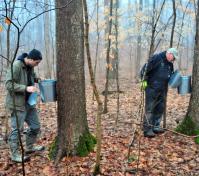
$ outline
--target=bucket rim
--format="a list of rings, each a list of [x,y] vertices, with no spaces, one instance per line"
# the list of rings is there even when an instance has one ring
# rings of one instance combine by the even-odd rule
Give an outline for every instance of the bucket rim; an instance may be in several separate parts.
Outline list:
[[[51,79],[48,79],[44,80],[39,81],[41,82],[56,82],[56,80]]]
[[[192,76],[190,75],[183,75],[185,76],[181,76],[181,78],[190,78]]]

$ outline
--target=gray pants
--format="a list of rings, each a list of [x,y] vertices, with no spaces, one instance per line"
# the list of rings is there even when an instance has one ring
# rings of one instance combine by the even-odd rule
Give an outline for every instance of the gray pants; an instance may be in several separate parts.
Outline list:
[[[21,132],[22,128],[23,130],[24,122],[26,122],[29,128],[26,134],[26,146],[32,146],[36,141],[37,136],[40,131],[40,123],[38,118],[38,114],[36,108],[27,104],[26,103],[26,107],[25,111],[16,111],[18,118],[19,129]],[[11,132],[9,136],[8,140],[12,154],[19,150],[19,144],[17,126],[16,117],[13,111],[11,114]]]

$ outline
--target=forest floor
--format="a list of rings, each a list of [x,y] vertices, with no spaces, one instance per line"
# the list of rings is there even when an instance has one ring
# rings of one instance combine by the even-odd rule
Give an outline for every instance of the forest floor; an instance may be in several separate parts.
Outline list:
[[[120,80],[120,81],[120,89],[124,93],[120,93],[120,110],[118,122],[118,126],[115,128],[116,113],[117,107],[117,94],[113,94],[109,95],[108,108],[109,113],[102,115],[102,127],[103,131],[102,138],[101,167],[102,175],[109,176],[127,176],[134,175],[133,170],[135,171],[138,163],[138,170],[137,175],[149,176],[184,176],[199,175],[199,146],[195,144],[193,139],[176,134],[170,131],[166,131],[164,134],[158,135],[153,139],[144,138],[142,132],[140,137],[137,136],[131,149],[129,163],[127,159],[128,151],[128,147],[133,135],[133,128],[135,124],[140,122],[136,120],[138,114],[139,106],[141,99],[139,85],[124,79]],[[31,160],[25,164],[26,175],[29,176],[86,176],[92,175],[93,168],[95,164],[96,149],[86,157],[67,157],[63,158],[59,165],[55,167],[52,160],[51,162],[48,158],[48,147],[56,135],[56,105],[54,102],[44,104],[39,101],[38,106],[40,114],[42,132],[38,143],[46,146],[46,151],[35,153],[31,155]],[[168,91],[167,116],[167,128],[173,130],[174,130],[176,126],[183,118],[187,110],[190,95],[182,96],[177,94],[176,90],[173,89]],[[21,164],[17,164],[10,161],[8,145],[2,139],[5,131],[4,126],[2,121],[0,121],[0,176],[11,176],[22,175]],[[92,99],[92,89],[89,84],[86,89],[87,109],[88,120],[90,131],[95,135],[95,121],[97,105]],[[6,93],[1,86],[0,95],[0,111],[4,112],[3,105],[5,94]],[[99,85],[100,93],[103,90],[104,82]],[[125,173],[126,170],[130,172]],[[139,164],[138,161],[138,155],[139,157]]]

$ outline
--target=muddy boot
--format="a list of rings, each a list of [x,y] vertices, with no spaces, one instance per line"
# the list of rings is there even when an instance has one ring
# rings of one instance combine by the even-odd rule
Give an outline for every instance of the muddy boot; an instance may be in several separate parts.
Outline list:
[[[156,134],[160,134],[165,132],[165,130],[160,128],[161,127],[155,127],[153,130],[154,133]]]
[[[144,131],[144,137],[152,138],[155,137],[155,134],[152,129],[147,130],[149,131]]]
[[[150,136],[154,136],[152,135],[156,136],[155,135],[152,130],[153,126],[153,114],[151,113],[146,113],[144,117],[144,121],[143,126],[144,136],[147,136],[145,137]]]
[[[36,142],[36,135],[31,136],[27,135],[26,136],[26,149],[25,153],[28,154],[38,151],[41,151],[45,149],[45,147],[40,145],[34,145],[36,146],[32,145]]]
[[[22,154],[21,156],[20,152],[16,151],[17,152],[12,152],[11,157],[11,159],[13,162],[22,163]],[[30,160],[30,157],[26,156],[23,157],[24,162],[26,162]]]
[[[25,153],[28,154],[38,151],[42,151],[46,148],[45,147],[40,145],[32,146],[34,145],[30,146],[27,146],[26,149]]]
[[[20,152],[19,151],[19,147],[18,143],[11,143],[10,141],[9,146],[10,144],[11,156],[11,160],[15,162],[21,163],[22,161],[22,156]],[[23,159],[25,163],[27,161],[30,160],[30,158],[26,156],[25,155]]]

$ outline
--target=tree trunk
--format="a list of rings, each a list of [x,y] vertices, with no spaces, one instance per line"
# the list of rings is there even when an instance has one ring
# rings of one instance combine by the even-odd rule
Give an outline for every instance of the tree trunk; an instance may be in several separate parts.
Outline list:
[[[170,45],[170,49],[173,45],[174,31],[175,27],[176,19],[176,9],[175,0],[172,0],[173,6],[173,13],[174,17],[173,22],[171,34]]]
[[[113,17],[112,24],[112,30],[110,35],[108,36],[114,39],[111,39],[110,54],[109,56],[110,60],[110,64],[109,77],[108,77],[110,81],[109,85],[110,85],[109,87],[115,90],[114,82],[116,81],[117,73],[117,65],[116,67],[118,60],[118,54],[117,56],[118,50],[118,39],[117,41],[118,35],[118,14],[119,2],[118,0],[114,0],[113,3],[112,8],[112,19]],[[108,25],[109,23],[110,19],[108,19]],[[112,82],[112,86],[111,84]],[[111,16],[109,17],[110,18]]]
[[[100,31],[99,30],[99,0],[96,0],[96,28],[97,38],[96,45],[95,56],[94,71],[94,79],[96,82],[96,73],[98,60],[98,56],[99,44]],[[93,101],[94,99],[94,95],[95,95],[93,90]]]
[[[3,75],[4,67],[4,59],[0,57],[1,62],[0,69],[0,83],[3,79]],[[3,42],[1,34],[0,36],[0,53],[3,53],[2,44],[2,40]]]
[[[51,57],[52,56],[50,47],[51,43],[50,38],[50,15],[49,13],[45,13],[44,16],[44,34],[45,50],[45,57],[46,55],[45,64],[45,73],[44,71],[45,78],[46,78],[50,79],[52,74],[52,70]],[[49,0],[45,0],[45,10],[48,10],[49,8]]]
[[[178,125],[176,130],[184,134],[191,135],[198,135],[199,133],[199,91],[199,52],[198,54],[199,46],[199,0],[197,2],[197,6],[196,25],[195,46],[194,51],[194,59],[192,77],[192,91],[189,104],[188,110],[186,115],[182,122]],[[196,138],[196,142],[199,143],[199,138]]]
[[[57,118],[58,128],[57,137],[54,144],[51,148],[51,153],[50,157],[55,158],[57,163],[63,156],[68,154],[84,156],[88,154],[91,149],[86,143],[91,144],[89,140],[92,138],[89,132],[86,112],[85,89],[84,64],[84,60],[83,19],[83,10],[82,1],[74,0],[70,4],[67,8],[58,9],[56,12],[56,40],[57,62],[57,76],[58,80],[57,84],[58,104],[58,120]],[[56,7],[61,7],[68,3],[71,0],[56,0]]]
[[[153,54],[154,50],[155,35],[156,26],[155,25],[155,11],[156,3],[155,2],[157,1],[153,0],[153,13],[154,11],[152,18],[152,29],[151,33],[152,31],[151,36],[150,46],[149,53],[149,57]]]
[[[118,14],[119,4],[119,0],[116,0],[115,3],[115,10],[114,8],[115,14],[115,21],[114,25],[115,31],[115,51],[114,56],[116,63],[115,67],[116,73],[116,79],[117,95],[117,112],[115,124],[115,127],[117,127],[117,125],[119,117],[119,111],[120,103],[119,99],[120,101],[119,97],[120,93],[119,78],[119,57],[118,42]]]
[[[137,47],[136,51],[137,50],[135,65],[135,78],[138,82],[139,78],[140,62],[140,61],[142,57],[141,56],[141,30],[142,26],[141,19],[138,19],[137,22],[137,30],[138,34],[137,41]],[[140,0],[139,1],[138,13],[141,13],[142,12],[143,2],[144,1]]]
[[[174,32],[176,20],[176,11],[175,0],[172,0],[173,4],[173,12],[174,16],[172,28],[170,42],[170,49],[173,45]],[[167,113],[166,115],[167,109],[167,99],[168,85],[166,89],[167,89],[167,90],[165,94],[164,110],[163,117],[163,127],[166,128],[166,119]]]
[[[104,106],[104,113],[107,113],[108,111],[107,105],[108,99],[108,92],[109,80],[109,76],[110,70],[112,66],[110,63],[110,52],[111,40],[110,38],[112,30],[112,16],[113,4],[113,0],[110,0],[110,13],[109,11],[110,17],[109,25],[108,38],[108,45],[106,49],[106,61],[107,65],[106,72],[106,76],[105,91]]]
[[[190,3],[190,0],[189,0],[186,5],[186,7],[184,11],[183,12],[182,20],[180,28],[180,32],[178,33],[182,34],[182,32],[184,29],[185,20],[186,12]],[[180,35],[178,39],[177,49],[178,48],[179,48],[180,45],[182,41],[181,42],[182,35]],[[179,70],[183,69],[182,68],[182,58],[180,57],[178,65],[179,65]]]
[[[9,64],[10,58],[10,37],[11,25],[8,25],[8,27],[6,33],[7,37],[6,35],[7,39],[7,52],[6,56],[8,60],[7,63],[7,67],[8,67],[10,63]],[[7,8],[9,15],[8,13],[9,16],[8,17],[12,20],[15,8],[15,3],[16,3],[14,0],[11,8],[11,3],[8,3],[9,6],[8,9]]]
[[[101,151],[101,147],[102,133],[101,120],[101,116],[103,108],[102,106],[102,102],[100,98],[99,94],[95,81],[94,74],[92,66],[92,61],[90,52],[89,37],[89,30],[88,15],[87,4],[86,0],[83,0],[84,11],[85,21],[85,34],[84,36],[85,40],[85,44],[87,56],[88,65],[89,69],[90,78],[92,87],[93,87],[93,91],[98,105],[98,108],[96,122],[96,133],[97,141],[96,158],[96,162],[93,174],[95,175],[100,174],[100,169]],[[98,8],[98,3],[97,6]]]
[[[127,34],[128,38],[127,36],[129,48],[128,56],[129,60],[129,68],[130,76],[130,80],[133,80],[134,68],[133,56],[132,52],[133,54],[133,46],[130,32],[128,30],[128,36]],[[128,28],[129,30],[132,26],[132,20],[131,15],[132,17],[132,10],[131,12],[132,6],[131,0],[128,0],[128,19],[127,17],[128,21]]]
[[[196,32],[195,41],[194,58],[193,68],[192,77],[192,92],[189,105],[187,116],[191,118],[196,125],[198,129],[199,127],[199,52],[198,54],[199,48],[199,8],[199,1],[197,1],[197,8],[196,25]]]

